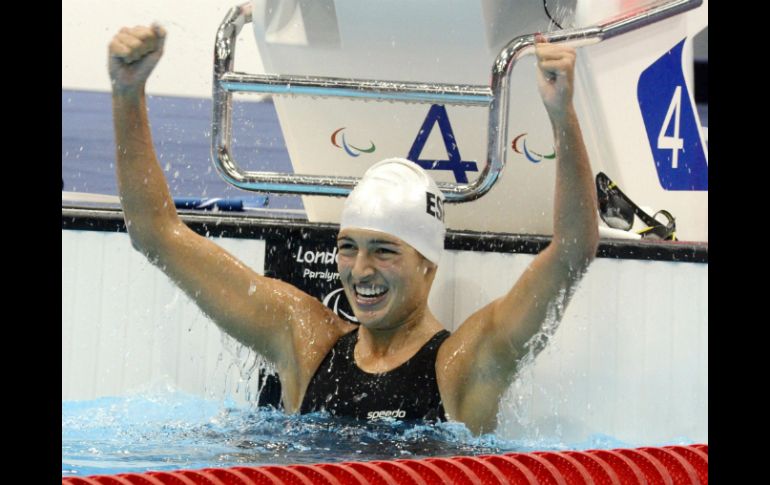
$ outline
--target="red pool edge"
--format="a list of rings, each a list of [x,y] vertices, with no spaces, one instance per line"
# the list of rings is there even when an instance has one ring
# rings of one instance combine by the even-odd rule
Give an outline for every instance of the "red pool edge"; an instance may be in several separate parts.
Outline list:
[[[708,484],[708,444],[695,444],[658,447],[624,448],[611,450],[555,451],[416,459],[400,459],[389,461],[326,463],[310,465],[272,465],[253,467],[212,468],[80,477],[62,477],[62,485],[191,485],[195,484],[216,485],[242,485],[303,484],[345,485],[366,484],[388,485],[503,484],[605,485],[616,484]]]

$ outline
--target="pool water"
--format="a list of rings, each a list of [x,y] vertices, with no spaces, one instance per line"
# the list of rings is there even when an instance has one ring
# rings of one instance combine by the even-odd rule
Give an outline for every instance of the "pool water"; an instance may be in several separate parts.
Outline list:
[[[636,446],[599,433],[580,443],[564,443],[557,438],[533,440],[505,440],[490,434],[475,437],[460,423],[425,425],[388,421],[365,423],[330,417],[322,412],[302,416],[290,415],[271,409],[256,409],[227,400],[208,400],[171,389],[121,397],[111,397],[85,401],[62,401],[62,476],[70,476],[216,467],[378,460],[445,456],[494,454],[518,451],[613,448]]]

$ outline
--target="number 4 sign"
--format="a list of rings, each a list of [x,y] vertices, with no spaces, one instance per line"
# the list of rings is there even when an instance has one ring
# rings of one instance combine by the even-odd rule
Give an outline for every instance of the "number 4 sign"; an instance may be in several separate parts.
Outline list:
[[[647,68],[640,76],[637,88],[637,95],[649,142],[661,186],[666,190],[691,191],[701,191],[708,190],[708,167],[705,151],[701,143],[698,124],[682,70],[682,53],[685,40],[682,41]]]

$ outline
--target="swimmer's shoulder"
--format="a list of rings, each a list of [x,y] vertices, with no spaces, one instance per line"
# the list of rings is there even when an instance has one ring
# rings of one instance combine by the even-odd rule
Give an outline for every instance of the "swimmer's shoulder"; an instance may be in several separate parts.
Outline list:
[[[334,314],[334,318],[335,320],[333,324],[336,329],[338,334],[338,338],[340,338],[355,331],[359,328],[359,325],[350,322]]]
[[[454,330],[441,344],[438,350],[436,361],[437,378],[443,393],[452,394],[462,392],[463,386],[469,379],[469,373],[487,359],[485,350],[483,346],[485,327],[482,323],[484,317],[483,312],[476,312]]]
[[[293,329],[295,340],[295,346],[315,354],[311,361],[321,358],[335,345],[340,338],[356,330],[359,326],[344,319],[317,299],[302,292],[305,297],[301,306],[297,308],[292,317]]]
[[[320,358],[343,336],[353,331],[357,326],[343,319],[315,297],[290,283],[275,278],[267,277],[272,300],[270,304],[260,307],[263,312],[272,313],[270,332],[269,336],[276,344],[272,352],[265,357],[280,366],[287,367],[284,371],[311,366]]]

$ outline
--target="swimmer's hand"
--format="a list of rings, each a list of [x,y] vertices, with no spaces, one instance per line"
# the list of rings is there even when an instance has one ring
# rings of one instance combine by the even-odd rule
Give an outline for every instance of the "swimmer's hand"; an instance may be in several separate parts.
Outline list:
[[[574,71],[576,55],[574,48],[558,44],[550,44],[542,34],[537,34],[535,48],[537,63],[538,88],[546,108],[551,118],[562,118],[572,107],[572,102],[574,82]]]
[[[109,58],[108,65],[113,91],[119,93],[125,92],[143,87],[147,79],[162,56],[166,33],[165,29],[156,23],[151,26],[137,26],[132,28],[124,27],[115,35],[109,45]]]

